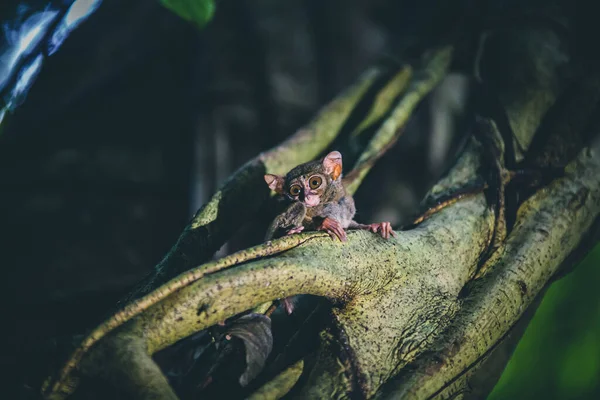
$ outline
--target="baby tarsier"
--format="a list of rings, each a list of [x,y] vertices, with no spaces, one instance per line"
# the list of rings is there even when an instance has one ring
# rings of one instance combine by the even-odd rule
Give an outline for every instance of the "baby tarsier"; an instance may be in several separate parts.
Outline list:
[[[302,164],[294,168],[284,176],[267,174],[263,177],[270,188],[292,202],[285,211],[274,219],[267,232],[266,240],[270,240],[282,231],[289,235],[307,230],[321,230],[327,232],[333,240],[337,237],[341,241],[347,241],[345,229],[362,229],[369,230],[375,233],[379,232],[384,239],[395,235],[389,222],[385,222],[370,224],[360,224],[353,220],[356,210],[352,196],[346,192],[342,182],[342,155],[337,151],[332,151],[322,159]]]

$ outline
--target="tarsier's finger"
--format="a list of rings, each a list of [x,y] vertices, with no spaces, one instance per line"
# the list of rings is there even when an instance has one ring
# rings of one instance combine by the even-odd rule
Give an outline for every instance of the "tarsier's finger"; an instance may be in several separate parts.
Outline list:
[[[330,238],[335,241],[338,237],[336,233],[332,230],[328,229],[324,230],[329,234]]]
[[[304,226],[300,226],[291,229],[287,231],[287,235],[289,235],[302,232],[304,230]]]
[[[337,235],[340,240],[340,241],[345,242],[347,241],[347,236],[345,231],[342,227],[338,225],[336,228],[337,230]]]
[[[333,219],[329,218],[325,218],[322,223],[316,230],[323,230],[327,232],[334,241],[336,237],[342,242],[345,242],[347,239],[346,234],[340,223]]]
[[[325,231],[330,237],[333,240],[335,240],[335,234],[332,229],[328,228],[330,227],[324,223],[316,229],[320,231]]]
[[[345,231],[341,225],[341,224],[336,221],[332,224],[333,226],[334,231],[335,229],[336,234],[341,242],[343,242],[347,241],[347,236]]]
[[[331,236],[334,241],[336,237],[338,239],[342,242],[345,241],[344,238],[344,233],[340,232],[340,228],[339,225],[336,225],[332,224],[329,230],[331,232],[336,236]]]
[[[387,222],[387,238],[390,238],[394,233],[393,229],[392,228],[391,223]]]
[[[389,239],[391,230],[391,224],[389,222],[385,222],[384,224],[385,228],[385,238],[388,239]]]
[[[392,227],[390,222],[386,222],[388,235],[388,239],[391,236],[396,237],[396,234]]]
[[[396,237],[397,237],[397,235],[395,231],[393,229],[391,225],[391,224],[390,222],[389,227],[391,236]]]

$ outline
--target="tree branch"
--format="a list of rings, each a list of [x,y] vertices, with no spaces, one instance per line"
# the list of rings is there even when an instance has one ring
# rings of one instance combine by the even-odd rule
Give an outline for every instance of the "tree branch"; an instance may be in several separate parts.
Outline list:
[[[297,246],[310,238],[324,236],[319,234],[299,235],[249,249],[182,274],[151,292],[159,284],[175,273],[190,267],[195,260],[201,260],[214,252],[243,220],[257,210],[261,202],[265,200],[267,193],[262,177],[265,172],[283,174],[293,166],[313,158],[333,140],[343,124],[352,119],[352,113],[358,102],[370,104],[369,111],[354,121],[356,130],[364,120],[373,121],[387,114],[392,105],[390,101],[381,101],[381,92],[394,98],[404,91],[405,84],[384,85],[380,83],[380,90],[366,91],[378,79],[385,79],[376,68],[366,73],[359,82],[323,109],[313,122],[280,145],[251,161],[234,174],[203,208],[196,215],[173,248],[152,274],[126,300],[131,302],[90,333],[73,354],[53,382],[49,379],[45,385],[46,396],[59,398],[70,393],[72,389],[67,382],[72,371],[77,368],[82,358],[93,346],[110,332],[134,318],[130,327],[152,314],[150,310],[188,288],[199,279],[250,260],[276,254]],[[422,99],[441,77],[448,65],[449,49],[443,49],[424,62],[423,67],[428,73],[424,84],[422,77],[403,95],[409,98],[396,114],[387,119],[393,127],[400,128],[418,99]],[[132,329],[144,337],[145,345],[150,354],[186,336],[182,331],[171,336],[160,338],[163,333],[160,329],[153,333]],[[95,346],[110,354],[118,347],[122,337],[131,338],[131,334],[121,330],[102,346]],[[261,298],[263,302],[279,298],[287,290],[284,285],[276,292]],[[227,318],[260,304],[245,302],[245,308],[223,318]],[[371,148],[388,146],[385,139],[379,138]],[[323,296],[325,288],[316,286],[310,289]],[[191,332],[204,328],[195,324],[184,331]],[[366,174],[372,163],[361,166],[361,171]],[[260,278],[277,280],[275,276],[268,275]],[[237,274],[244,274],[244,264]],[[387,135],[388,142],[395,139]],[[149,356],[145,362],[153,363]],[[332,275],[328,282],[335,282]],[[244,295],[249,296],[248,291],[243,290]],[[290,295],[304,292],[289,292]],[[291,291],[300,289],[289,287]],[[299,283],[296,277],[292,282]],[[97,357],[90,356],[91,361]],[[299,260],[298,267],[303,265]],[[443,61],[440,67],[440,57]]]
[[[560,36],[543,26],[486,33],[477,60],[477,71],[488,100],[474,125],[474,131],[452,169],[431,189],[424,204],[451,197],[419,220],[419,224],[388,241],[364,230],[349,232],[347,243],[332,242],[324,233],[305,233],[276,240],[192,269],[122,309],[91,333],[61,371],[57,380],[48,385],[47,397],[60,398],[74,390],[66,385],[73,372],[103,376],[142,397],[175,396],[159,374],[152,374],[150,384],[135,371],[158,371],[150,355],[181,339],[266,302],[298,294],[312,294],[332,300],[331,323],[321,334],[321,344],[312,370],[304,370],[305,380],[289,394],[300,398],[361,397],[445,398],[467,394],[473,373],[499,345],[571,253],[576,250],[600,213],[600,148],[583,148],[585,141],[578,142],[578,155],[565,145],[568,134],[582,136],[583,124],[572,124],[571,129],[548,136],[564,138],[558,141],[542,140],[545,123],[561,103],[568,80],[562,72],[571,66]],[[342,129],[354,137],[376,122],[381,124],[345,181],[353,192],[378,157],[392,144],[417,102],[437,84],[449,66],[452,49],[446,48],[432,52],[407,80],[405,71],[384,77],[373,72],[326,108],[312,124],[278,147],[256,158],[236,173],[191,222],[176,246],[160,265],[150,285],[200,263],[243,221],[243,213],[256,209],[267,195],[259,183],[265,171],[281,173],[323,151]],[[516,167],[540,168],[550,151],[565,169],[536,185],[511,186]],[[255,392],[282,396],[297,380],[298,363]],[[597,90],[580,91],[582,97],[597,103]],[[509,194],[527,187],[517,201],[508,201]],[[476,183],[479,189],[456,199]],[[580,115],[591,116],[590,105]]]

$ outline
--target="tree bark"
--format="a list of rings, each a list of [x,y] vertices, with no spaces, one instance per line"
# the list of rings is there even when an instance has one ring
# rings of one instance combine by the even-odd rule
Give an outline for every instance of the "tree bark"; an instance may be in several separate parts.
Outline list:
[[[353,193],[374,163],[398,137],[415,106],[447,73],[453,53],[451,45],[426,52],[420,61],[389,71],[374,69],[325,108],[311,124],[271,151],[260,155],[239,170],[195,217],[178,242],[128,304],[89,334],[55,378],[48,381],[44,392],[48,398],[63,398],[75,389],[71,379],[76,374],[102,375],[140,398],[176,398],[150,355],[192,334],[265,303],[298,294],[311,294],[332,300],[331,323],[321,333],[321,344],[313,363],[295,359],[271,381],[254,393],[257,398],[278,398],[284,395],[301,398],[466,398],[487,392],[507,361],[497,353],[514,327],[523,323],[546,286],[561,269],[569,266],[594,228],[600,211],[600,141],[588,133],[598,106],[599,76],[577,74],[564,39],[550,25],[500,29],[483,33],[473,65],[480,86],[482,103],[467,143],[451,170],[434,186],[424,200],[423,218],[388,241],[366,231],[349,231],[347,243],[332,242],[326,234],[308,232],[269,242],[202,265],[269,197],[261,176],[265,173],[281,173],[322,153],[332,143],[350,142],[358,135],[371,135],[344,181]]]

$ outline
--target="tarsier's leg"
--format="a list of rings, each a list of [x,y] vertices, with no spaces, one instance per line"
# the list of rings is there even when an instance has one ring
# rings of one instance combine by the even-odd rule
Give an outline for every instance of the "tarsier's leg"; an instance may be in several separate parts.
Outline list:
[[[350,229],[359,229],[368,230],[374,233],[379,233],[383,238],[388,239],[390,235],[395,237],[396,235],[391,226],[391,222],[384,222],[369,224],[362,224],[355,222],[357,221],[352,221],[349,226]]]
[[[285,230],[286,235],[302,232],[304,228],[302,224],[306,216],[306,206],[300,202],[294,202],[281,214],[276,217],[267,231],[266,240],[271,240],[276,233],[281,230]],[[279,304],[281,304],[288,315],[292,314],[294,307],[291,298],[279,299]],[[269,309],[268,314],[272,313],[273,309]]]
[[[303,229],[302,223],[306,215],[306,208],[304,204],[300,202],[294,202],[281,214],[277,216],[269,227],[266,234],[265,240],[271,240],[280,229],[286,230],[286,234],[298,233],[302,231]]]

